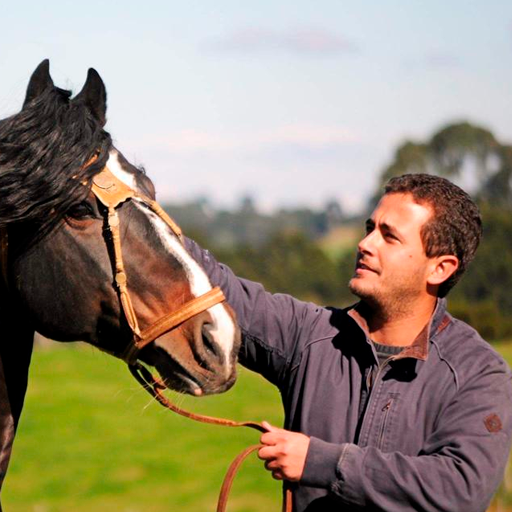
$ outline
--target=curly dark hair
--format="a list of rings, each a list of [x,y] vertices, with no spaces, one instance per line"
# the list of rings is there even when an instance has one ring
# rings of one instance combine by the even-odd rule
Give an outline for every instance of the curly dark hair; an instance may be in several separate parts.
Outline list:
[[[426,174],[406,174],[392,179],[385,185],[384,194],[401,193],[410,193],[416,203],[426,204],[432,208],[433,214],[431,218],[422,228],[420,233],[426,255],[430,257],[445,255],[455,255],[459,261],[459,266],[454,274],[439,286],[438,297],[444,297],[458,281],[474,257],[482,235],[482,222],[480,212],[476,204],[466,192],[448,180],[438,176]]]

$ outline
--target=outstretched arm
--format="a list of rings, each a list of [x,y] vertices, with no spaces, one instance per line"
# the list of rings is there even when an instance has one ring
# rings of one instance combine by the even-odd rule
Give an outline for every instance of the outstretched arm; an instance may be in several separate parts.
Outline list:
[[[222,288],[229,304],[236,312],[237,320],[242,332],[243,342],[239,357],[240,362],[247,367],[261,374],[280,388],[285,383],[288,374],[288,370],[300,356],[302,348],[311,335],[320,316],[326,313],[324,309],[313,304],[300,301],[286,294],[272,294],[267,292],[261,284],[237,277],[230,268],[216,261],[209,251],[204,250],[192,240],[186,239],[185,244],[188,251],[206,272],[212,283]]]

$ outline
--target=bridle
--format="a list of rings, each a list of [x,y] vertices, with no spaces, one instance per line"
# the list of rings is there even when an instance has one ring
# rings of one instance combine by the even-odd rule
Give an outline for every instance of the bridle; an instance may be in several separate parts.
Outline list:
[[[139,200],[168,225],[179,241],[183,244],[182,230],[166,213],[157,202],[136,191],[120,180],[105,166],[92,180],[91,190],[95,196],[107,209],[106,220],[111,239],[114,258],[114,280],[123,313],[132,332],[132,338],[126,349],[121,352],[114,352],[101,349],[125,361],[134,377],[160,404],[178,414],[199,422],[231,427],[249,427],[264,433],[266,430],[261,423],[248,421],[242,422],[196,414],[179,408],[164,396],[163,391],[168,387],[160,380],[155,378],[147,368],[138,362],[138,357],[141,350],[155,339],[172,330],[193,317],[226,300],[222,290],[217,286],[204,294],[189,301],[170,313],[165,315],[143,330],[140,329],[127,284],[127,277],[124,266],[120,233],[120,222],[117,207],[130,199]],[[224,479],[217,504],[217,512],[222,512],[226,510],[229,492],[238,469],[247,456],[258,449],[261,445],[255,445],[247,448],[236,457],[231,464]],[[0,227],[0,270],[6,286],[8,287],[8,237],[7,228]],[[291,491],[287,488],[282,511],[291,512],[292,508]]]
[[[127,277],[124,267],[120,234],[120,222],[117,209],[119,205],[130,199],[138,199],[168,225],[182,244],[183,240],[181,229],[166,213],[157,202],[134,190],[116,177],[108,168],[104,167],[100,173],[94,176],[91,189],[95,196],[107,209],[107,225],[110,232],[114,256],[114,279],[123,312],[132,333],[132,340],[121,354],[113,354],[125,361],[131,366],[135,364],[141,349],[159,337],[177,327],[186,321],[214,306],[225,301],[225,297],[220,287],[215,287],[204,294],[189,301],[170,313],[160,318],[144,330],[140,329],[127,284]]]

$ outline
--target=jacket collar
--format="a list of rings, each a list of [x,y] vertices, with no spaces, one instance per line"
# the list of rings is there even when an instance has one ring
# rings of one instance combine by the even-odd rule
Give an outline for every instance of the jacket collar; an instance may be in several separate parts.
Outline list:
[[[451,320],[446,311],[446,298],[437,299],[436,307],[432,316],[429,321],[418,335],[412,344],[403,349],[394,359],[412,358],[422,360],[426,360],[428,356],[429,346],[429,341],[431,337],[445,328]],[[348,315],[355,321],[365,334],[367,340],[370,340],[368,325],[364,316],[366,308],[364,302],[359,302],[348,310]]]

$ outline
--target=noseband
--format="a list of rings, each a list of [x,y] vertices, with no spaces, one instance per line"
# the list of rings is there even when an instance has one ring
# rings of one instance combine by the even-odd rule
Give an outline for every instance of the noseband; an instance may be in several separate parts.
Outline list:
[[[91,190],[99,201],[107,208],[107,223],[111,238],[114,253],[115,273],[114,278],[125,317],[133,335],[132,340],[121,354],[113,354],[132,365],[137,361],[140,350],[159,337],[177,327],[186,321],[215,305],[225,301],[225,296],[220,288],[216,287],[206,293],[187,302],[176,310],[160,318],[144,330],[140,329],[127,285],[127,276],[124,268],[120,232],[120,220],[118,214],[117,207],[126,201],[135,198],[139,200],[167,224],[178,239],[183,245],[183,239],[181,229],[166,213],[157,202],[137,192],[116,177],[106,166],[102,171],[93,178]]]

